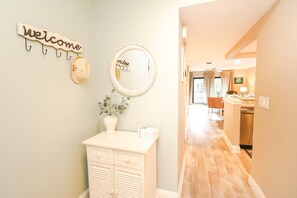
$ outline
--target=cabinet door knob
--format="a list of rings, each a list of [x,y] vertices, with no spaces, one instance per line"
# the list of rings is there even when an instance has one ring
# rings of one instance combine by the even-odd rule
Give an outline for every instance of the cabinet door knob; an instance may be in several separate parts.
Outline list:
[[[129,163],[130,161],[130,159],[126,159],[126,162]]]

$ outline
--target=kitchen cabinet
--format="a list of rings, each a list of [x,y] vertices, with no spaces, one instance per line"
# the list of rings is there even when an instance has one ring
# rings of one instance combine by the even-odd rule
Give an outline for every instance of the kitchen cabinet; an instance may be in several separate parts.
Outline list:
[[[137,132],[118,131],[114,134],[110,135],[103,132],[95,136],[88,139],[83,142],[87,147],[88,172],[89,180],[89,188],[90,198],[127,198],[131,197],[136,198],[151,198],[156,197],[156,142],[157,138],[145,139],[138,137]]]

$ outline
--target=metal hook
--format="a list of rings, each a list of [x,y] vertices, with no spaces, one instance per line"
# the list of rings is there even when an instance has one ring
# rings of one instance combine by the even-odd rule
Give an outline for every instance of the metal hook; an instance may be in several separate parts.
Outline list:
[[[42,51],[43,55],[46,55],[47,53],[47,49],[44,49],[44,45],[42,43]]]
[[[58,50],[56,48],[56,57],[59,58],[60,58],[62,53],[60,52],[59,56],[58,54]]]
[[[28,49],[27,43],[27,39],[25,37],[25,47],[26,51],[29,51],[27,52],[31,51],[32,46],[30,45]]]
[[[71,56],[68,57],[68,52],[67,50],[66,58],[68,61],[71,60]]]

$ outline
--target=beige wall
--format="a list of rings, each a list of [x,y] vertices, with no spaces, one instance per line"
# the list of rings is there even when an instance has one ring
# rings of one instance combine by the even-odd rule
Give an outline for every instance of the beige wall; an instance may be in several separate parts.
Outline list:
[[[247,83],[248,93],[251,94],[255,94],[256,78],[256,67],[252,67],[254,68],[247,69]]]
[[[296,120],[297,110],[297,93],[291,90],[296,89],[297,81],[296,75],[297,73],[297,38],[296,40],[297,30],[296,22],[297,14],[297,1],[293,0],[282,0],[260,32],[258,37],[257,70],[256,76],[257,80],[256,93],[257,96],[266,96],[270,98],[270,106],[269,110],[263,109],[257,106],[255,110],[254,141],[254,148],[252,166],[252,175],[266,196],[270,198],[288,197],[289,198],[297,197],[297,190],[296,186],[297,178],[297,124]],[[288,88],[288,83],[293,86]]]
[[[87,188],[87,179],[85,147],[80,142],[98,132],[98,109],[97,105],[99,88],[98,78],[99,74],[95,57],[94,1],[51,0],[46,2],[37,0],[11,0],[0,2],[0,19],[1,29],[0,50],[1,58],[0,87],[1,92],[0,101],[0,154],[1,158],[0,167],[0,198],[76,198]],[[16,26],[18,22],[27,23],[40,28],[44,28],[68,37],[75,41],[80,42],[84,47],[84,55],[89,61],[91,65],[90,79],[84,85],[78,85],[72,82],[70,75],[71,62],[66,60],[66,53],[62,51],[62,57],[57,59],[54,48],[46,47],[48,51],[47,55],[42,55],[40,43],[28,41],[32,48],[30,52],[25,51],[24,39],[16,34]],[[71,57],[76,55],[70,53]]]

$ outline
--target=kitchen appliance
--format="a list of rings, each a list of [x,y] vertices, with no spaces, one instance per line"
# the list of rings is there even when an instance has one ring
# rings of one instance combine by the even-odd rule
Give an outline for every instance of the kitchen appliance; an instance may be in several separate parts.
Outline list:
[[[246,149],[252,149],[253,141],[253,131],[254,113],[254,108],[252,107],[243,107],[241,108],[240,127],[240,147]]]

